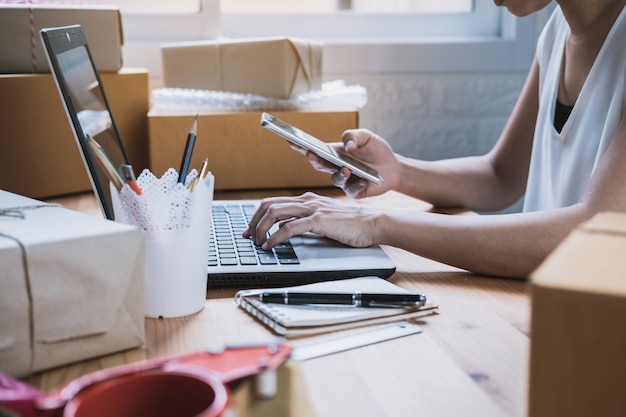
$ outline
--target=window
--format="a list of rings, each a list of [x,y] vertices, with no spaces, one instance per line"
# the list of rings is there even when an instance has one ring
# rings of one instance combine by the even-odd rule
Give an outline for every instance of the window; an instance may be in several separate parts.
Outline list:
[[[333,41],[349,39],[380,39],[418,37],[489,36],[494,35],[500,31],[500,11],[488,1],[478,0],[475,5],[471,0],[389,0],[385,1],[373,0],[301,0],[296,2],[288,0],[276,0],[261,2],[250,0],[221,0],[221,15],[222,33],[227,36],[238,37],[265,35],[284,35],[308,37]],[[276,6],[268,8],[268,3]]]
[[[125,41],[124,54],[126,66],[146,66],[156,78],[160,73],[160,44],[167,42],[212,39],[219,37],[296,36],[324,41],[324,73],[379,73],[482,71],[519,71],[528,69],[534,49],[534,27],[532,18],[515,18],[493,4],[492,0],[347,0],[179,0],[108,0],[113,3],[118,3],[122,11]]]
[[[311,13],[343,11],[397,13],[414,12],[426,13],[433,12],[467,12],[472,10],[472,0],[441,0],[437,1],[427,0],[388,0],[384,1],[376,0],[302,0],[298,1],[286,0],[268,0],[261,2],[254,0],[221,0],[220,6],[222,13],[256,13],[260,14],[269,13]]]
[[[373,0],[269,0],[262,1],[254,0],[221,0],[219,6],[221,13],[247,13],[262,14],[285,13],[327,13],[341,11],[350,11],[360,13],[446,13],[470,12],[473,7],[472,0],[389,0],[385,1]],[[201,0],[178,0],[174,2],[167,0],[109,0],[108,3],[116,5],[126,12],[139,13],[145,12],[158,13],[197,13],[201,7]],[[99,0],[83,0],[82,3],[103,3]],[[49,2],[58,3],[58,0],[42,0]]]
[[[174,1],[168,0],[88,0],[73,1],[52,0],[38,0],[38,2],[57,4],[108,4],[117,6],[125,13],[139,13],[162,14],[191,14],[200,12],[201,0],[178,0]]]

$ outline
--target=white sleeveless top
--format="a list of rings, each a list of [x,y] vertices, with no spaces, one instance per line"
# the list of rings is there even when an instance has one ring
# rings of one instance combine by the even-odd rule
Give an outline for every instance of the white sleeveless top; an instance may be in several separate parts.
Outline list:
[[[560,8],[557,7],[539,37],[536,55],[540,70],[539,107],[524,205],[524,211],[544,210],[569,206],[578,202],[583,194],[595,169],[613,137],[620,122],[626,103],[626,6],[622,11],[608,35],[593,65],[569,117],[559,134],[554,127],[553,122],[565,42],[569,29]]]

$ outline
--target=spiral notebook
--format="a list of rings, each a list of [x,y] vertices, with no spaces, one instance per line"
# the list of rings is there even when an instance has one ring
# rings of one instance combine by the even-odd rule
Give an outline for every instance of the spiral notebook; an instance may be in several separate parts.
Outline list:
[[[409,291],[381,278],[373,276],[369,276],[316,283],[291,287],[263,289],[252,289],[238,291],[235,295],[235,300],[238,305],[273,331],[282,336],[296,336],[322,333],[369,325],[409,319],[435,313],[439,307],[430,300],[423,306],[410,308],[371,308],[347,306],[313,305],[288,305],[264,303],[253,297],[266,290],[276,291],[283,290],[318,293],[323,292],[350,292],[359,291],[363,293],[408,293]]]

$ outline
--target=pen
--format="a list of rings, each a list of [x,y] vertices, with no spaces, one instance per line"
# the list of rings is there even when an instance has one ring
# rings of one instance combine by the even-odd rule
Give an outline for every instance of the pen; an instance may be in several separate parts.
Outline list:
[[[323,304],[342,305],[358,307],[419,307],[424,306],[427,297],[421,293],[363,293],[359,292],[347,293],[308,293],[284,291],[285,292],[268,292],[260,293],[258,296],[261,301],[267,303],[299,305],[306,304]]]
[[[184,184],[187,173],[189,167],[197,132],[197,126],[198,114],[196,114],[194,121],[188,135],[186,144],[179,172],[178,182]]]

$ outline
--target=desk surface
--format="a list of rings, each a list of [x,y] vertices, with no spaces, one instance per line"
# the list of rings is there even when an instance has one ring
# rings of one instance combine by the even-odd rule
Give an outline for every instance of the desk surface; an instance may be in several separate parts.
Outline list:
[[[314,416],[455,416],[466,415],[497,416],[525,416],[528,378],[527,371],[529,343],[529,284],[524,281],[482,277],[413,255],[397,248],[384,247],[397,265],[397,271],[389,280],[407,289],[423,292],[440,305],[439,314],[418,319],[423,333],[294,364],[300,390],[298,397],[307,401]],[[53,389],[83,374],[106,367],[149,358],[197,351],[221,344],[269,340],[271,333],[236,306],[232,299],[235,289],[216,289],[208,293],[205,309],[197,314],[177,319],[146,319],[146,347],[87,361],[46,372],[31,378],[29,382],[45,390]],[[418,210],[428,210],[429,205],[392,193],[363,203],[391,207],[412,207]],[[71,208],[98,213],[97,207],[91,198],[59,200]],[[265,192],[247,193],[217,193],[215,198],[254,198],[270,194]],[[279,190],[272,194],[284,194],[289,191]]]

